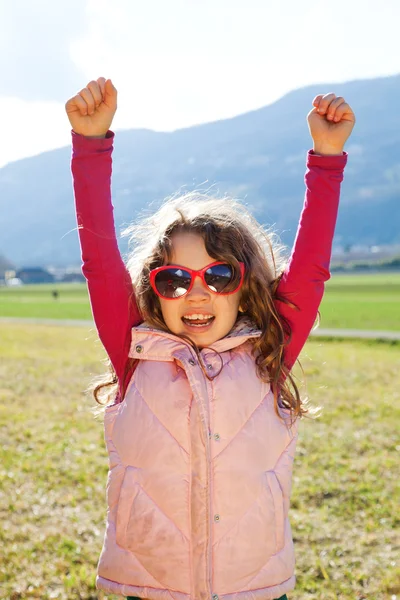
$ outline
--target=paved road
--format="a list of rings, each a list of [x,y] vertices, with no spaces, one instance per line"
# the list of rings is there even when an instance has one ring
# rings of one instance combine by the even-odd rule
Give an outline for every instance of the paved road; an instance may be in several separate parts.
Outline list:
[[[371,339],[394,340],[400,340],[400,331],[361,330],[351,329],[331,329],[319,328],[311,333],[311,336],[316,337],[348,338],[357,339]],[[94,328],[94,323],[90,320],[69,320],[30,318],[5,317],[0,317],[0,323],[4,322],[13,323],[11,322],[19,323],[40,324],[58,326],[80,326]]]
[[[365,330],[347,329],[327,329],[321,328],[312,332],[311,335],[315,337],[353,338],[392,340],[400,340],[400,331]]]

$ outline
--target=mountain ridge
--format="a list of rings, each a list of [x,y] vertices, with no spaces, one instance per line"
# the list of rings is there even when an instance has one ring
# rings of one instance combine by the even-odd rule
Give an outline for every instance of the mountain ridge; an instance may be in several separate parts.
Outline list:
[[[343,246],[356,244],[375,245],[400,243],[400,117],[393,107],[393,99],[400,96],[400,74],[395,76],[338,83],[312,85],[293,90],[269,105],[226,119],[165,132],[159,132],[147,129],[116,130],[113,159],[113,198],[117,231],[150,204],[157,206],[162,199],[182,189],[191,190],[207,182],[207,187],[217,187],[223,195],[228,194],[244,199],[256,218],[266,224],[273,224],[284,243],[290,246],[293,242],[304,197],[304,180],[306,153],[313,146],[306,120],[313,98],[319,93],[333,92],[345,98],[355,111],[357,121],[352,135],[345,148],[350,156],[346,167],[334,244]],[[18,265],[37,264],[67,265],[79,263],[80,257],[73,203],[70,157],[71,150],[68,146],[9,163],[0,169],[0,252]],[[119,241],[122,253],[126,251],[125,241]]]

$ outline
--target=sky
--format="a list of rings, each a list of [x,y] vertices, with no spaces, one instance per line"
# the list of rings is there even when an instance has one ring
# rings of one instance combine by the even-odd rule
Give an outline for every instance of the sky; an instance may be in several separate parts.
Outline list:
[[[0,167],[12,161],[70,144],[70,127],[64,109],[65,102],[93,79],[102,76],[111,78],[118,90],[118,108],[112,129],[143,128],[166,131],[231,117],[272,103],[291,90],[313,84],[321,84],[321,93],[335,92],[333,83],[400,74],[400,55],[398,41],[400,0],[348,0],[344,2],[315,2],[296,0],[0,0],[0,108],[3,142],[0,146]]]

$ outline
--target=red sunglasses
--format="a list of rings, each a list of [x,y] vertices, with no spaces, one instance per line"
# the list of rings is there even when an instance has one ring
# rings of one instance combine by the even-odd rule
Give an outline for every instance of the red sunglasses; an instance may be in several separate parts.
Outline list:
[[[160,297],[164,299],[178,299],[189,293],[194,284],[194,280],[196,276],[200,277],[205,285],[211,292],[223,295],[229,295],[238,291],[241,287],[243,283],[245,268],[244,263],[239,262],[239,270],[227,263],[221,262],[214,262],[199,271],[172,265],[168,265],[153,269],[150,273],[150,283],[155,293]]]

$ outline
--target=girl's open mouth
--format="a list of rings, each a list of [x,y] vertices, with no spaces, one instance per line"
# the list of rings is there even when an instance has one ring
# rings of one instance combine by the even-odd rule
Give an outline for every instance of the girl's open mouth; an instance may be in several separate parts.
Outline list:
[[[209,328],[215,319],[215,316],[210,315],[206,315],[194,314],[195,315],[185,316],[181,318],[186,327],[192,330],[194,329],[199,330],[199,329],[204,330]]]

